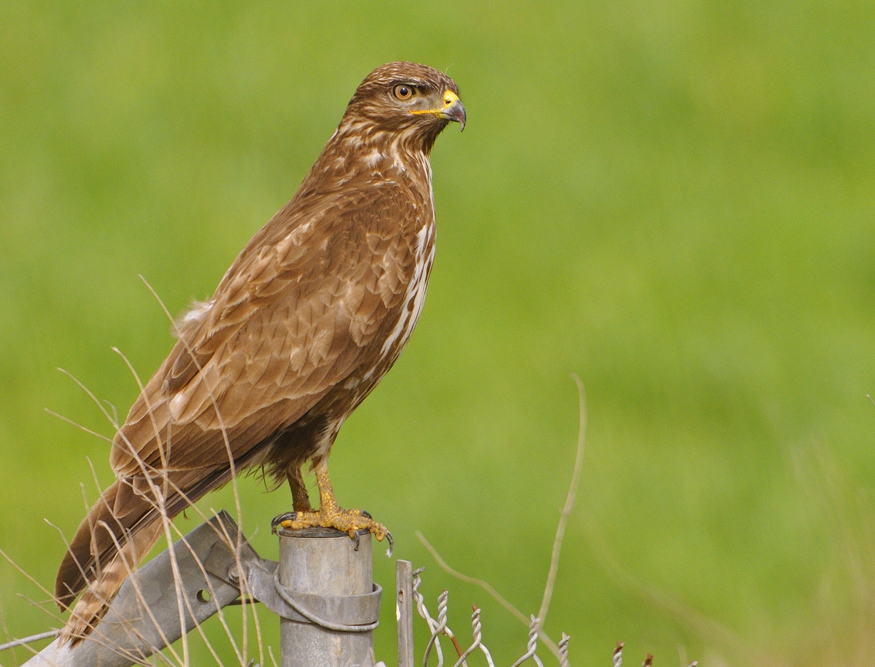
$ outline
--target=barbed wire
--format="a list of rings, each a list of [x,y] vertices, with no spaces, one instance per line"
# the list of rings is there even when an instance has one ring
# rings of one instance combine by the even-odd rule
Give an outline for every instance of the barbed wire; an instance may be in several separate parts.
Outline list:
[[[423,567],[412,571],[412,591],[415,607],[419,615],[427,624],[430,636],[423,654],[422,667],[428,667],[432,653],[437,657],[437,664],[433,667],[444,667],[444,658],[441,642],[441,636],[449,638],[457,653],[458,659],[452,667],[467,667],[467,660],[478,650],[482,652],[489,667],[495,667],[492,656],[484,642],[480,608],[474,606],[471,616],[472,643],[463,651],[456,637],[448,625],[449,593],[444,589],[437,598],[437,618],[431,615],[421,591]],[[539,667],[544,667],[543,662],[537,651],[541,628],[539,619],[532,614],[530,619],[526,652],[509,667],[519,667],[529,659]],[[558,643],[559,667],[571,667],[568,656],[569,636],[563,632]],[[624,643],[618,641],[612,655],[612,667],[622,667]],[[641,667],[653,667],[653,655],[648,653]],[[698,667],[698,661],[691,661],[687,667]]]
[[[437,667],[444,667],[444,657],[440,639],[441,635],[450,639],[459,657],[452,667],[467,667],[467,660],[477,649],[483,654],[489,667],[495,667],[491,653],[483,642],[481,610],[475,606],[471,615],[472,643],[463,651],[455,635],[449,627],[447,619],[448,613],[448,591],[444,590],[438,597],[438,607],[437,620],[432,616],[427,607],[423,596],[419,589],[422,583],[421,574],[425,568],[419,568],[412,573],[412,591],[417,612],[426,623],[430,632],[430,637],[425,649],[422,663],[423,667],[428,667],[432,652],[437,656]],[[529,629],[529,633],[526,651],[511,667],[518,667],[531,658],[538,667],[545,667],[537,652],[538,638],[540,630],[540,620],[532,614]],[[570,637],[563,633],[560,645],[560,667],[570,667],[568,660],[568,644]]]
[[[624,647],[624,643],[618,641],[615,649],[613,653],[613,658],[612,662],[614,667],[622,667],[622,652]]]
[[[571,667],[568,658],[568,645],[571,637],[563,632],[558,645],[559,651],[559,657],[560,667]]]
[[[612,657],[613,667],[622,667],[622,654],[624,646],[624,643],[618,641]],[[653,661],[653,655],[648,653],[643,663],[642,667],[652,667]],[[688,667],[698,667],[698,662],[695,660],[689,663]]]

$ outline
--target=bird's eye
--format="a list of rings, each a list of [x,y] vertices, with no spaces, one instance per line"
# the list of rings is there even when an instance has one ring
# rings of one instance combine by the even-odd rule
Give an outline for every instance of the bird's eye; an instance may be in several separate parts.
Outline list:
[[[394,87],[392,91],[395,98],[402,101],[410,100],[416,94],[416,89],[412,86],[405,84],[399,84]]]

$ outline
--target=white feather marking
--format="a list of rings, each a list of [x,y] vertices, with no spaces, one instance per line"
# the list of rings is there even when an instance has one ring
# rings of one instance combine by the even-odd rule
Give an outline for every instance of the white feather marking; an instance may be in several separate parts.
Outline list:
[[[204,302],[195,302],[191,310],[190,310],[183,316],[182,321],[183,324],[187,324],[192,322],[201,321],[206,317],[210,310],[215,305],[215,300],[212,300]]]
[[[338,434],[343,422],[343,418],[328,424],[322,436],[317,444],[315,453],[310,459],[317,461],[328,456],[331,447]]]
[[[178,419],[182,412],[183,411],[186,397],[184,393],[180,392],[173,397],[170,402],[170,411],[173,419]]]
[[[313,226],[313,220],[311,219],[300,225],[294,229],[280,241],[275,246],[277,254],[282,257],[287,255],[293,246],[301,246],[309,237],[310,232]]]
[[[312,219],[311,219],[297,227],[285,238],[292,244],[299,245],[303,242],[304,238],[311,230],[313,223]]]
[[[387,338],[382,345],[381,354],[385,355],[399,340],[398,353],[410,337],[421,313],[426,294],[428,273],[434,258],[435,247],[432,241],[434,226],[427,223],[417,234],[415,253],[416,261],[414,275],[407,287],[404,300],[398,320]]]
[[[373,167],[383,160],[386,156],[378,150],[374,150],[364,156],[364,162]]]
[[[406,172],[406,168],[404,162],[401,157],[399,149],[398,142],[396,141],[391,145],[390,149],[391,155],[395,168],[402,172]],[[430,184],[430,178],[429,181]]]

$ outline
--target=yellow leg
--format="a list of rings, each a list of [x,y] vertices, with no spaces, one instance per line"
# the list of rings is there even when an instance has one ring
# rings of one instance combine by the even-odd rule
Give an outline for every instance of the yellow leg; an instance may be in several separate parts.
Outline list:
[[[380,542],[388,536],[391,544],[391,536],[384,526],[376,522],[366,513],[357,509],[349,510],[341,508],[337,502],[332,488],[326,463],[322,462],[314,468],[320,495],[320,507],[318,511],[308,510],[299,510],[297,496],[295,502],[295,517],[283,518],[278,523],[284,528],[292,530],[299,530],[309,527],[318,527],[333,528],[348,533],[351,538],[355,538],[359,530],[368,529]]]

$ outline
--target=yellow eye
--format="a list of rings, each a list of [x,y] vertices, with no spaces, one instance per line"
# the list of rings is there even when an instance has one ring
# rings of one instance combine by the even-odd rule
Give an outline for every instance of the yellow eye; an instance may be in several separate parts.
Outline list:
[[[399,100],[404,101],[410,100],[416,94],[416,90],[413,86],[405,84],[397,84],[392,90],[394,97]]]

